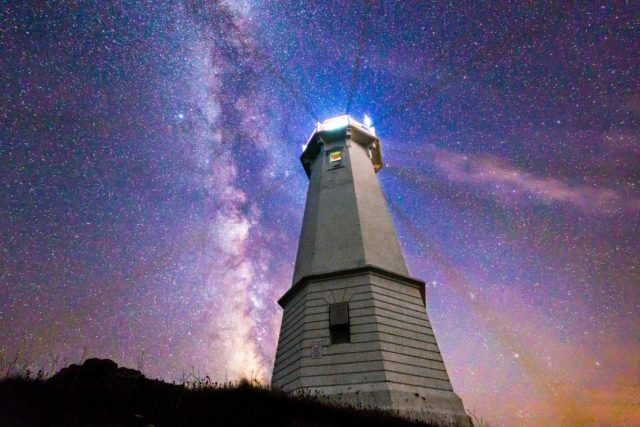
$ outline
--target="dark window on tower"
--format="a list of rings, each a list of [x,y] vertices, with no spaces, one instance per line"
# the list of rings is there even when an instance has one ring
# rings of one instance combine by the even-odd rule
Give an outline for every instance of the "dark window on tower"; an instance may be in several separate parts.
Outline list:
[[[349,311],[348,303],[330,304],[330,326],[331,344],[350,343],[350,338]]]

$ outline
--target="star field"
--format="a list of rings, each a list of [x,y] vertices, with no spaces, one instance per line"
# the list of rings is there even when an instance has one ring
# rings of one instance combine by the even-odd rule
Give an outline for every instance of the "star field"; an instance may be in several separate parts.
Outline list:
[[[169,381],[193,374],[222,381],[242,375],[270,378],[281,314],[276,301],[290,287],[308,182],[298,158],[316,122],[348,111],[358,120],[369,114],[380,138],[385,167],[378,173],[412,276],[426,280],[428,311],[455,390],[474,414],[495,425],[640,425],[640,9],[631,2],[523,4],[519,2],[434,3],[387,1],[278,2],[189,0],[184,2],[138,2],[5,5],[0,13],[0,231],[0,358],[45,367],[56,357],[72,363],[89,356],[107,357]]]

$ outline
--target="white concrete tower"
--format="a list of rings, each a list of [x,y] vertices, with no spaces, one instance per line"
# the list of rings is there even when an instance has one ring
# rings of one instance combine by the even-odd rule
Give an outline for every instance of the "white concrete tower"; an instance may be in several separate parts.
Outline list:
[[[408,416],[445,425],[472,426],[460,398],[454,393],[426,312],[424,281],[410,277],[376,174],[382,167],[380,144],[374,129],[357,122],[348,116],[340,116],[317,125],[300,158],[310,180],[292,286],[279,301],[284,311],[272,380],[272,386],[291,392],[302,391],[320,392],[332,400],[397,411]]]

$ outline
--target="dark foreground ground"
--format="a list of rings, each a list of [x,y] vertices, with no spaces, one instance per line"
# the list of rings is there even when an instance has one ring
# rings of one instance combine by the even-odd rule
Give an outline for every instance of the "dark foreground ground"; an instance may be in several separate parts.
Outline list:
[[[138,371],[119,367],[111,360],[89,359],[82,366],[71,365],[47,380],[21,377],[7,378],[0,381],[0,426],[156,426],[371,426],[427,426],[400,418],[384,412],[337,407],[324,404],[312,396],[294,397],[244,381],[234,385],[219,385],[206,382],[199,382],[188,387],[145,378]]]

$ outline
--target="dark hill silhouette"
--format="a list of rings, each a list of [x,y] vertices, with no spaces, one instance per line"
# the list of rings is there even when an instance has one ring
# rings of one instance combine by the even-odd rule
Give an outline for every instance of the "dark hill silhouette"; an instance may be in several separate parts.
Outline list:
[[[138,427],[185,426],[381,426],[424,426],[428,425],[407,420],[382,411],[364,410],[329,405],[312,396],[295,397],[243,380],[233,385],[199,381],[189,386],[173,384],[146,378],[139,371],[118,366],[115,362],[105,359],[88,359],[81,365],[70,365],[48,379],[21,377],[9,377],[0,381],[0,426],[134,426]]]

